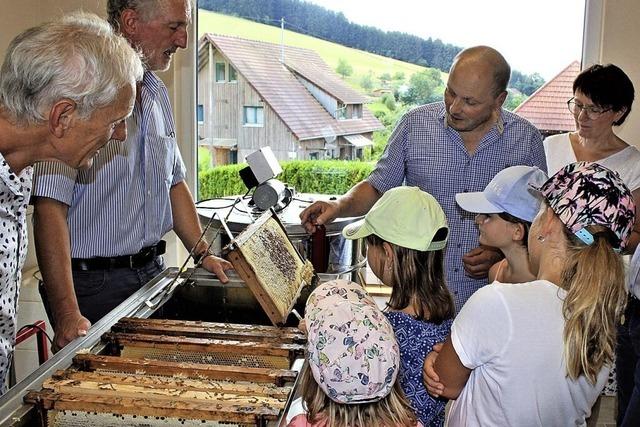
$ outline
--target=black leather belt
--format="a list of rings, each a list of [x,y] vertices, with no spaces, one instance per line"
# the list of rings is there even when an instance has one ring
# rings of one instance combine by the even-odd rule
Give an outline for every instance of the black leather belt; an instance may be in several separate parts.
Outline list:
[[[119,268],[139,268],[145,265],[151,261],[157,256],[164,254],[166,250],[166,242],[162,240],[155,245],[143,248],[136,254],[113,257],[99,257],[83,259],[77,258],[71,258],[72,270],[88,271],[97,270],[105,270]]]

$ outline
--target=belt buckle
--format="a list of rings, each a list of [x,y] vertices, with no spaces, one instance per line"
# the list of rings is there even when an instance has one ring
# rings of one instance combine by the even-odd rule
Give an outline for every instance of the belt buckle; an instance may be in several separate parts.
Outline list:
[[[129,268],[132,269],[134,269],[134,256],[132,255],[128,257]]]

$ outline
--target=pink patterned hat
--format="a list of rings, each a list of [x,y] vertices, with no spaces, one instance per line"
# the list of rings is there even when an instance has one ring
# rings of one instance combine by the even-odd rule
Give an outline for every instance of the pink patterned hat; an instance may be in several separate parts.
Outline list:
[[[307,347],[309,364],[315,380],[326,394],[334,401],[345,404],[355,404],[378,401],[390,393],[396,380],[400,365],[400,354],[392,326],[369,294],[359,284],[345,280],[336,280],[322,284],[312,292],[307,302],[305,313],[305,320],[308,333]]]
[[[586,244],[591,244],[594,240],[592,235],[584,228],[590,225],[599,225],[609,229],[618,237],[618,242],[614,242],[614,249],[621,250],[625,248],[635,222],[635,204],[631,193],[618,174],[596,163],[586,162],[578,162],[567,165],[545,182],[539,190],[550,206],[563,223],[581,240]]]

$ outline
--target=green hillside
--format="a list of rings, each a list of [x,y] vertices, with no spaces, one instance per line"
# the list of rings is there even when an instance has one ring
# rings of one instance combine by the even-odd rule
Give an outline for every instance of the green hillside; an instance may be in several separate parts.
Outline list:
[[[345,80],[355,87],[360,87],[362,77],[371,74],[374,81],[374,86],[378,86],[377,76],[387,73],[392,76],[403,73],[407,82],[411,75],[424,69],[424,67],[350,48],[309,36],[285,30],[284,39],[285,45],[307,48],[316,51],[331,68],[335,69],[340,59],[346,60],[353,68],[353,74]],[[262,24],[247,20],[199,9],[198,38],[207,32],[219,34],[236,36],[249,39],[275,43],[281,43],[281,32],[279,28]],[[443,75],[443,81],[447,77]]]

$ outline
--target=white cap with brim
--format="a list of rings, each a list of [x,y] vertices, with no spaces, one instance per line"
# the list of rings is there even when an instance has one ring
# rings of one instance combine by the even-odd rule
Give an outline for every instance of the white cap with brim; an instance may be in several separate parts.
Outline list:
[[[363,238],[373,234],[390,243],[403,247],[420,251],[432,251],[444,249],[446,245],[448,234],[448,227],[445,214],[441,207],[434,197],[416,187],[408,187],[404,186],[391,189],[384,193],[363,219],[348,225],[344,228],[342,233],[345,238],[353,240]],[[446,233],[437,241],[432,241],[440,229],[445,229]]]
[[[501,171],[492,179],[483,192],[457,193],[455,199],[459,206],[466,211],[474,213],[498,213],[505,212],[515,217],[531,223],[539,210],[542,197],[530,188],[530,184],[540,185],[548,180],[546,174],[537,167],[525,166],[512,166]]]

